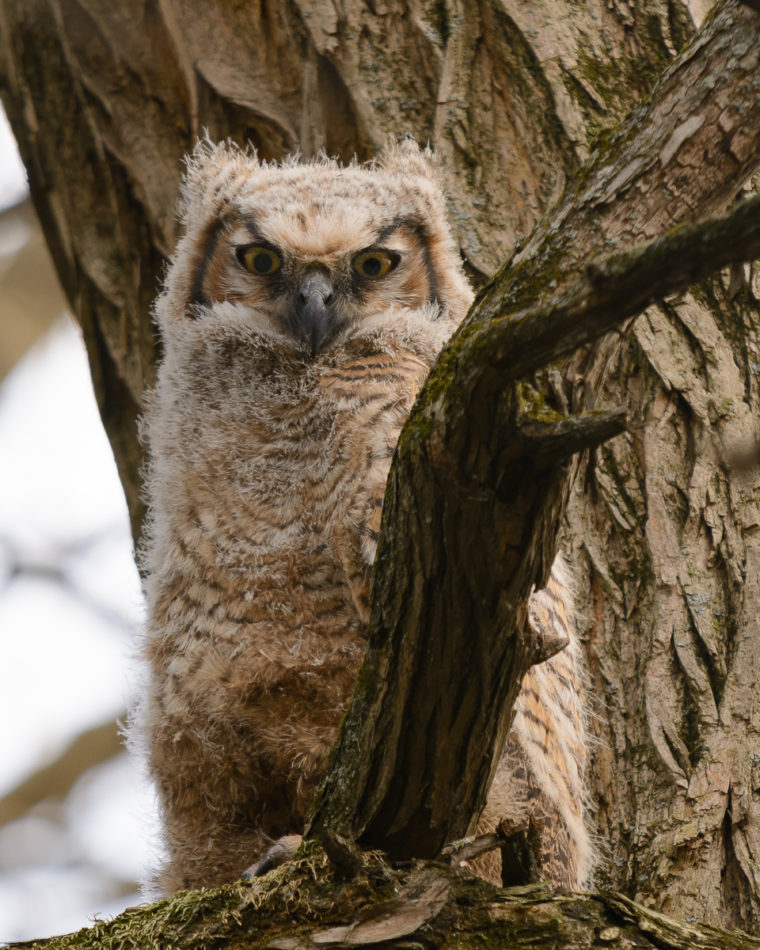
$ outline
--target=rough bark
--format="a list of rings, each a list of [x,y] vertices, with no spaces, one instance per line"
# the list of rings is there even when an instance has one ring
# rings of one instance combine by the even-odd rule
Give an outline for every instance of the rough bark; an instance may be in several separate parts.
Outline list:
[[[433,369],[406,425],[388,481],[381,546],[375,563],[368,651],[326,780],[316,802],[308,835],[318,837],[327,828],[400,858],[437,856],[446,842],[466,834],[482,808],[524,671],[537,659],[525,622],[526,603],[533,585],[546,577],[557,552],[557,536],[571,478],[570,457],[621,432],[623,415],[600,411],[568,416],[547,409],[552,393],[548,383],[528,395],[521,379],[583,346],[661,297],[687,289],[694,281],[733,260],[751,259],[760,253],[760,197],[740,204],[724,221],[684,228],[648,246],[592,268],[576,286],[528,311],[511,312],[506,294],[487,324],[481,320],[484,307],[494,308],[495,290],[489,283]]]
[[[213,137],[251,138],[267,158],[295,149],[368,157],[390,131],[430,139],[442,159],[463,252],[475,277],[489,273],[554,200],[591,150],[591,138],[644,96],[691,31],[684,5],[677,2],[627,3],[401,2],[331,4],[324,0],[232,5],[163,0],[129,9],[92,0],[4,0],[0,49],[3,95],[30,174],[33,196],[68,298],[83,327],[102,413],[124,481],[137,536],[141,517],[135,423],[157,357],[148,314],[164,259],[172,245],[179,162],[203,127]],[[751,627],[760,605],[755,579],[757,479],[731,466],[731,446],[755,435],[758,316],[752,288],[744,286],[732,302],[715,282],[694,296],[647,313],[627,345],[587,351],[570,373],[570,402],[583,407],[613,360],[602,394],[606,405],[625,405],[641,426],[598,454],[569,509],[568,545],[589,575],[580,588],[587,620],[593,690],[600,700],[594,727],[602,736],[591,777],[609,884],[683,914],[750,927],[757,924],[758,794],[752,754],[758,727],[750,692],[759,646]],[[595,167],[609,170],[569,191],[559,214],[520,250],[507,277],[512,308],[560,289],[556,252],[570,277],[597,251],[646,237],[719,208],[743,182],[757,148],[757,40],[752,10],[724,4],[723,61],[706,65],[704,41],[695,44],[649,112],[662,137],[637,140],[629,125],[617,137],[599,138]],[[736,78],[744,76],[744,112]]]
[[[577,493],[571,502],[572,546],[579,567],[590,666],[595,689],[594,729],[601,741],[593,749],[598,830],[605,843],[607,881],[627,880],[629,892],[660,908],[696,919],[716,919],[754,929],[758,926],[758,717],[755,700],[758,657],[757,538],[758,484],[756,462],[747,468],[741,459],[751,453],[757,437],[758,286],[755,279],[731,299],[728,275],[648,312],[634,326],[626,346],[614,356],[603,399],[626,392],[633,422],[628,435],[600,451],[586,475],[596,504]]]

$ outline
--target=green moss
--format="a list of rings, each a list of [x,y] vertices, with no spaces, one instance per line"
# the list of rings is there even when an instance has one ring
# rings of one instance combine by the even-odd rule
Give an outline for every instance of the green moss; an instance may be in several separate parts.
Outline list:
[[[669,39],[663,35],[661,18],[654,14],[643,17],[637,32],[639,44],[646,52],[645,56],[624,53],[613,60],[605,59],[600,62],[581,46],[578,52],[577,69],[580,80],[567,72],[563,78],[566,91],[583,113],[586,127],[595,139],[593,147],[598,148],[607,134],[605,130],[625,116],[637,104],[647,100],[663,72],[673,61]],[[669,23],[675,44],[678,48],[687,42],[690,32],[689,23],[685,22]]]
[[[458,362],[465,349],[469,356],[479,351],[478,343],[473,341],[472,327],[464,326],[456,332],[438,358],[418,396],[399,441],[399,454],[408,451],[411,445],[426,439],[432,431],[433,425],[431,407],[456,398],[452,388]]]
[[[102,922],[76,933],[33,945],[48,950],[188,950],[212,950],[216,947],[253,949],[266,946],[278,932],[287,929],[290,936],[299,933],[299,923],[304,928],[342,922],[367,901],[386,899],[392,892],[393,873],[378,852],[363,852],[363,875],[350,885],[337,884],[324,852],[311,841],[303,846],[294,860],[261,878],[229,885],[215,890],[183,892],[153,904],[129,909],[110,922]]]
[[[546,392],[524,382],[518,382],[515,387],[518,411],[525,420],[549,425],[572,424],[572,418],[548,406],[546,399]]]

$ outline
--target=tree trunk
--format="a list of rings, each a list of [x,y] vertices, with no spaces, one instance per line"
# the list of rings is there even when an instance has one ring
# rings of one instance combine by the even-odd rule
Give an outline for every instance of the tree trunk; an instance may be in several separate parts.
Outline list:
[[[647,112],[661,136],[638,140],[644,109],[615,137],[601,135],[644,97],[694,29],[681,2],[523,4],[514,0],[381,2],[282,0],[256,4],[147,2],[129,9],[92,0],[3,0],[0,50],[3,98],[29,172],[33,198],[68,299],[83,328],[101,412],[119,465],[137,539],[142,518],[136,422],[157,356],[148,310],[175,238],[174,210],[181,158],[199,134],[252,140],[267,159],[295,150],[369,158],[390,132],[429,140],[441,158],[462,250],[474,280],[481,281],[530,230],[593,151],[595,178],[579,180],[551,221],[518,251],[506,280],[512,309],[557,292],[592,258],[720,209],[742,185],[758,149],[758,15],[736,3],[722,4],[723,65],[703,56],[704,37],[695,43]],[[584,351],[571,368],[569,396],[579,410],[602,385],[601,404],[628,408],[630,432],[591,455],[569,503],[566,533],[586,628],[595,744],[590,775],[604,884],[682,917],[755,930],[760,925],[758,716],[751,693],[760,659],[757,514],[760,510],[756,467],[742,463],[758,418],[758,283],[725,278],[646,312],[627,339]],[[734,79],[746,83],[739,108]]]
[[[626,436],[602,448],[574,494],[570,507],[568,535],[578,576],[594,699],[592,726],[600,741],[592,748],[597,829],[605,845],[604,880],[651,905],[684,917],[758,929],[759,790],[756,673],[760,660],[757,572],[758,480],[756,462],[747,467],[741,458],[756,441],[758,404],[757,371],[758,334],[757,283],[744,284],[731,300],[728,275],[648,311],[634,326],[625,347],[615,356],[602,398],[625,399],[634,422]]]

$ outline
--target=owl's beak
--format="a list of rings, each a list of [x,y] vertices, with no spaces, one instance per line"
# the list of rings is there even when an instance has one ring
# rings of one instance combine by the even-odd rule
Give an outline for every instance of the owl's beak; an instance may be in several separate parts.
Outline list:
[[[316,356],[324,346],[334,335],[333,317],[334,289],[332,280],[328,273],[322,270],[313,270],[306,274],[299,285],[293,322],[293,330],[310,348],[312,357]]]

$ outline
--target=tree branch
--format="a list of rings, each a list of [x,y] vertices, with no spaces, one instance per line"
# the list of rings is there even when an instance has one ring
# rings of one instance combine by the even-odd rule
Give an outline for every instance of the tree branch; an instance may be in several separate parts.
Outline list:
[[[525,438],[526,424],[546,423],[544,390],[527,400],[517,381],[600,336],[660,297],[682,290],[721,266],[756,256],[758,245],[758,198],[744,202],[725,218],[683,228],[590,268],[574,283],[563,276],[557,297],[536,292],[537,303],[525,306],[528,275],[539,259],[559,258],[561,275],[572,274],[577,261],[559,235],[579,210],[588,210],[588,191],[598,196],[598,156],[580,176],[584,188],[569,188],[569,196],[538,228],[543,250],[504,269],[483,289],[464,323],[435,365],[403,432],[389,478],[375,570],[367,656],[324,783],[315,801],[306,836],[318,837],[326,827],[397,857],[436,856],[447,841],[466,836],[483,805],[491,778],[495,750],[501,749],[522,677],[533,654],[526,635],[526,602],[534,585],[543,585],[556,552],[556,536],[569,489],[570,471],[566,451],[533,453],[535,442]],[[676,73],[693,67],[695,47],[707,61],[721,53],[736,24],[737,3],[727,3],[659,86],[665,97]],[[662,133],[658,99],[616,138],[620,153],[606,159],[614,168],[632,161],[630,150]],[[753,120],[744,130],[751,140],[760,140],[759,80],[732,58]],[[627,200],[615,203],[618,192],[608,181],[604,199],[629,216],[615,225],[641,241],[650,225]],[[747,153],[742,164],[732,152],[723,182],[748,176],[759,156]],[[595,228],[599,256],[617,242],[607,230]],[[668,123],[688,120],[671,102]],[[760,19],[747,10],[756,40]],[[461,692],[461,668],[468,669],[467,692]],[[721,80],[736,91],[731,75]]]
[[[117,755],[123,748],[118,725],[115,720],[110,720],[84,732],[73,740],[55,761],[39,769],[20,784],[7,792],[0,799],[0,825],[22,817],[34,807],[46,799],[63,800],[77,782],[87,770]]]
[[[338,884],[323,854],[313,849],[307,855],[263,878],[215,890],[185,893],[149,906],[132,908],[110,921],[102,921],[76,935],[7,945],[18,949],[44,946],[47,950],[99,950],[103,947],[169,947],[186,950],[202,947],[217,950],[235,950],[243,944],[253,950],[305,950],[380,947],[384,950],[432,950],[444,946],[508,946],[517,950],[542,946],[578,950],[594,946],[636,950],[758,950],[759,940],[741,932],[681,924],[617,894],[583,895],[554,895],[541,885],[498,889],[465,873],[439,865],[419,865],[407,871],[390,868],[377,854],[364,854],[362,872],[354,881]]]
[[[725,266],[752,260],[760,256],[760,195],[739,202],[728,215],[676,228],[657,240],[597,263],[587,265],[584,275],[559,296],[515,313],[510,311],[511,288],[508,271],[496,278],[476,300],[462,328],[458,332],[443,357],[457,360],[457,374],[466,380],[481,367],[484,349],[505,382],[529,375],[570,354],[639,313],[658,300],[683,291]],[[484,310],[495,314],[483,323]],[[498,287],[503,284],[500,298]]]

